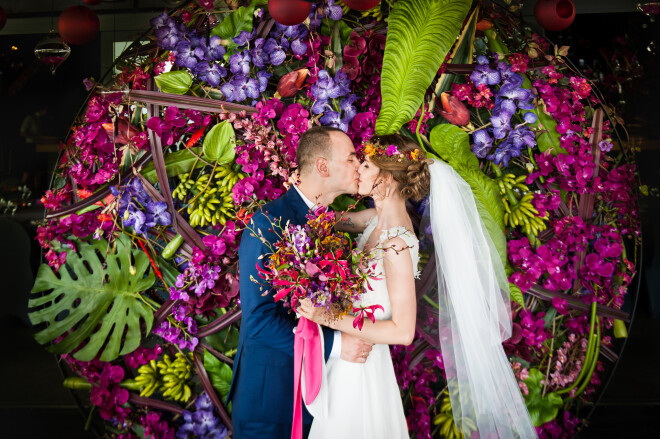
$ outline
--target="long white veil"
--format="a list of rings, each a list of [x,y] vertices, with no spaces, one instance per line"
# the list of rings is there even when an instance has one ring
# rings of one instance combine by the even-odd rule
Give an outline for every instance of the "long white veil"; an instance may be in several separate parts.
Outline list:
[[[509,362],[502,347],[502,342],[511,336],[511,315],[508,284],[503,266],[493,243],[479,215],[471,188],[450,165],[435,159],[430,166],[431,182],[428,210],[437,264],[440,343],[455,422],[466,438],[536,438],[537,436]],[[472,436],[476,429],[478,436]]]

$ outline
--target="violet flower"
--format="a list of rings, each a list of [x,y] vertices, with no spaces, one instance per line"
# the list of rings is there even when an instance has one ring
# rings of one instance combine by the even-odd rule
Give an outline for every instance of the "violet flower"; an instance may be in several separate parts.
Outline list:
[[[268,38],[265,43],[263,47],[264,51],[269,54],[270,58],[270,62],[275,66],[282,64],[286,58],[286,53],[285,51],[289,48],[289,44],[287,39],[283,37],[278,41],[273,38]]]
[[[471,149],[472,151],[477,157],[482,159],[486,157],[492,146],[493,142],[486,129],[482,129],[474,132],[473,135],[474,144],[472,144]]]

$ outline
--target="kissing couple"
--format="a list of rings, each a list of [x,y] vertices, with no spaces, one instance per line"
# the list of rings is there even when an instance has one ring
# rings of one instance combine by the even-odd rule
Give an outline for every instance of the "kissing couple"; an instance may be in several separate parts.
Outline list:
[[[353,327],[351,315],[328,323],[323,310],[304,301],[296,312],[321,325],[325,366],[326,408],[309,407],[315,418],[303,407],[303,438],[409,438],[408,429],[388,344],[412,344],[415,332],[417,308],[415,281],[419,259],[419,243],[406,209],[406,200],[419,201],[429,196],[427,207],[437,263],[440,343],[456,426],[468,437],[537,437],[501,342],[511,335],[510,305],[507,280],[500,260],[477,211],[477,207],[469,185],[445,162],[429,159],[416,143],[400,135],[379,136],[364,145],[365,161],[359,162],[353,143],[343,131],[328,127],[313,127],[300,136],[297,152],[299,182],[281,197],[265,205],[252,216],[249,229],[261,232],[261,237],[244,232],[239,250],[240,290],[242,318],[228,401],[232,402],[232,421],[235,439],[292,438],[295,316],[251,280],[258,277],[257,265],[281,237],[272,229],[272,223],[304,225],[307,221],[306,215],[317,206],[327,207],[341,194],[356,194],[373,198],[375,208],[344,214],[337,229],[361,233],[356,244],[360,250],[379,252],[375,269],[378,279],[370,282],[371,290],[363,292],[359,306],[380,305],[373,322],[366,320],[361,330]]]

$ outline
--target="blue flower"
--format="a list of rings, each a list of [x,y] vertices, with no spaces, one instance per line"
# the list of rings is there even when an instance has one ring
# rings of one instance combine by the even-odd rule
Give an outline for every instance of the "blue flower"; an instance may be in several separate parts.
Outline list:
[[[348,123],[342,119],[339,112],[331,111],[327,111],[320,119],[321,124],[327,126],[331,126],[340,129],[345,132],[347,131],[348,127]]]
[[[535,137],[532,131],[527,128],[523,126],[521,126],[510,132],[508,139],[513,143],[514,148],[520,149],[525,146],[532,148],[536,145]]]
[[[519,149],[515,148],[510,141],[506,141],[501,143],[497,148],[494,153],[488,156],[487,159],[492,161],[499,166],[500,164],[507,168],[510,159],[513,157],[519,157],[521,153]]]
[[[474,132],[473,135],[474,144],[472,144],[471,151],[479,158],[485,158],[492,146],[493,141],[486,129],[482,129]]]
[[[211,59],[215,61],[218,61],[222,59],[226,52],[225,47],[221,43],[221,38],[215,35],[210,37],[207,47],[208,53]]]
[[[259,89],[259,92],[263,92],[266,90],[268,83],[268,79],[273,75],[264,70],[257,72],[257,77]]]
[[[353,104],[357,99],[357,95],[351,93],[347,98],[343,99],[340,105],[340,109],[344,112],[345,118],[348,122],[352,121],[356,114],[357,114],[357,110]]]
[[[213,87],[217,87],[219,84],[222,77],[226,76],[227,70],[222,66],[215,63],[210,65],[206,62],[201,62],[195,67],[194,72],[201,80],[206,82]]]
[[[511,128],[510,124],[510,120],[511,116],[505,111],[501,111],[499,114],[495,114],[491,116],[490,121],[493,127],[493,136],[497,139],[501,139],[505,138],[508,132]]]
[[[489,64],[489,60],[487,56],[482,55],[478,55],[476,59],[476,63],[479,65],[485,65]]]
[[[291,43],[291,48],[294,53],[298,55],[303,55],[307,52],[307,47],[305,43],[300,39],[294,39]]]
[[[196,49],[192,47],[191,43],[186,41],[180,41],[176,46],[176,52],[177,54],[175,63],[180,66],[182,66],[190,69],[194,69],[200,60],[195,55],[195,51]]]
[[[341,19],[343,15],[342,7],[335,5],[335,0],[328,0],[327,5],[324,9],[324,14],[332,20],[337,21]]]
[[[470,76],[470,79],[477,85],[485,84],[489,85],[493,85],[498,84],[501,80],[500,73],[496,70],[491,69],[488,65],[477,65],[474,70]]]
[[[279,42],[273,38],[269,38],[265,43],[263,47],[264,51],[269,54],[271,64],[276,66],[282,64],[286,58],[286,51],[289,47],[288,39],[282,37]]]
[[[532,112],[528,112],[524,114],[523,118],[525,122],[529,124],[533,124],[537,121],[537,117],[535,113]]]
[[[151,201],[147,203],[147,211],[153,215],[153,220],[158,224],[162,225],[167,226],[171,224],[171,216],[167,209],[167,204],[163,201]]]
[[[248,44],[248,42],[252,39],[254,31],[250,32],[243,30],[237,36],[233,38],[233,42],[237,44],[239,47]]]
[[[257,38],[254,43],[254,47],[252,48],[250,52],[254,65],[258,67],[264,67],[270,63],[270,59],[269,54],[265,51],[264,46],[265,42],[264,38]]]
[[[255,79],[242,75],[236,75],[232,80],[222,85],[221,90],[229,102],[240,102],[244,100],[248,97],[255,99],[259,97],[259,85]]]
[[[250,64],[251,58],[247,50],[242,51],[244,52],[234,54],[229,57],[230,69],[231,73],[237,74],[248,75],[250,71]]]

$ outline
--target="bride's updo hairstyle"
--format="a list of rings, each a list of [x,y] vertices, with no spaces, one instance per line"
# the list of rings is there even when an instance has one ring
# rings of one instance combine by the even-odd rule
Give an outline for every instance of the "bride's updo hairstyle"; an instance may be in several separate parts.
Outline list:
[[[428,195],[430,190],[430,182],[429,163],[423,150],[413,141],[401,135],[395,134],[376,136],[364,144],[364,154],[370,158],[371,162],[379,168],[381,173],[390,174],[397,183],[401,196],[405,199],[411,199],[415,201],[419,201]]]

